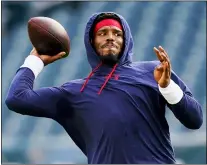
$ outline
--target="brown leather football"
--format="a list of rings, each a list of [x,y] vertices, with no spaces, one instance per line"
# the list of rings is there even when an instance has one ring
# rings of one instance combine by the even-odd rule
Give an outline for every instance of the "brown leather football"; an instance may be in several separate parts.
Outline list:
[[[51,18],[47,17],[32,17],[28,22],[28,32],[30,40],[32,44],[40,55],[50,55],[52,56],[57,54],[62,51],[64,51],[66,52],[66,56],[69,55],[70,49],[70,41],[69,36],[67,32],[61,24],[55,20]]]

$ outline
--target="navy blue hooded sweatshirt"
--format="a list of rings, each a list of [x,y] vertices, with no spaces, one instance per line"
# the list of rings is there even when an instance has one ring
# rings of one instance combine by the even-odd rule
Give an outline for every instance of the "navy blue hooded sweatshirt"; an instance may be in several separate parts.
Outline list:
[[[184,94],[182,99],[176,104],[172,105],[168,104],[158,89],[158,85],[154,79],[153,73],[154,69],[159,63],[159,61],[154,61],[132,62],[132,55],[133,41],[129,26],[122,16],[119,15],[125,34],[125,48],[122,56],[118,64],[113,67],[106,66],[100,64],[100,60],[91,45],[89,35],[93,22],[99,13],[95,13],[89,20],[86,26],[84,41],[87,53],[88,60],[93,70],[89,78],[74,80],[68,82],[59,87],[49,87],[33,90],[33,86],[35,77],[32,71],[28,68],[20,68],[17,72],[12,82],[7,96],[6,103],[9,109],[23,115],[27,115],[51,118],[61,124],[75,143],[88,158],[88,163],[102,164],[123,163],[141,163],[145,164],[150,163],[154,164],[159,163],[175,163],[175,158],[173,149],[171,143],[169,129],[165,116],[165,109],[167,105],[172,111],[177,119],[186,127],[190,129],[198,129],[202,125],[203,119],[201,107],[187,87],[179,77],[172,71],[171,79],[182,88]]]

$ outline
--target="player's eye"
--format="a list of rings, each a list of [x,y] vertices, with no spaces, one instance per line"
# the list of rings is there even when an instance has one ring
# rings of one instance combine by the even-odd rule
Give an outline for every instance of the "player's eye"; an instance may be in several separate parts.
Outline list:
[[[119,32],[117,32],[116,31],[115,36],[119,36],[118,37],[123,35]]]
[[[105,34],[105,32],[101,32],[97,35],[102,36],[106,35]]]

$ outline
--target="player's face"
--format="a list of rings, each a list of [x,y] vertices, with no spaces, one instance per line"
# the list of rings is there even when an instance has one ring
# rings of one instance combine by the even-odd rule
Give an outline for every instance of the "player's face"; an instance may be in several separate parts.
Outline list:
[[[94,44],[96,51],[102,60],[114,62],[117,62],[119,58],[120,54],[122,50],[124,40],[123,37],[123,31],[118,28],[114,26],[104,26],[96,32],[94,39]]]

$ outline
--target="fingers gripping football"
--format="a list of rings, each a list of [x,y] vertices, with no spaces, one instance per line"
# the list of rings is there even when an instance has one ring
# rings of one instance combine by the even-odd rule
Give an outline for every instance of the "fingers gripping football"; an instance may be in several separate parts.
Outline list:
[[[61,59],[62,57],[63,59],[66,53],[65,52],[61,52],[57,54],[52,56],[48,55],[37,54],[39,53],[37,51],[34,47],[30,53],[30,55],[34,55],[40,58],[43,62],[45,66],[56,61],[57,60]]]

